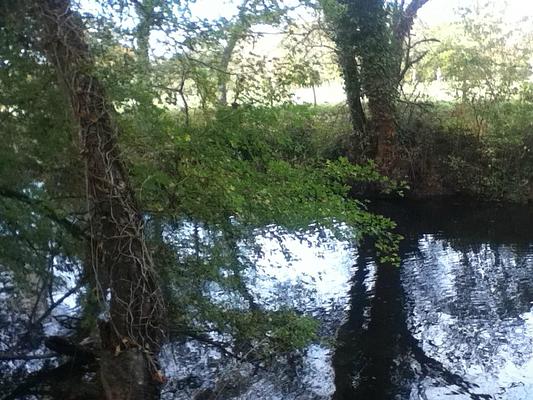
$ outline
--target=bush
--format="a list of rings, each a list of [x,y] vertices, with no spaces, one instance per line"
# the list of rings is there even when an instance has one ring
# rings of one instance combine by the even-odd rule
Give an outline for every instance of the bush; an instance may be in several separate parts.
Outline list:
[[[400,139],[402,146],[402,156],[409,165],[411,186],[423,194],[465,194],[489,200],[531,201],[531,193],[533,170],[533,156],[531,152],[533,141],[533,127],[530,121],[533,104],[518,102],[511,103],[485,104],[479,107],[472,105],[441,103],[415,107],[407,118],[400,116]]]

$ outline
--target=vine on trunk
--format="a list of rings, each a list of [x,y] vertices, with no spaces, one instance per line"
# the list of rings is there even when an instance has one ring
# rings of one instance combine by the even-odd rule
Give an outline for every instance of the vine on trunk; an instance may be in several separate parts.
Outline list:
[[[85,162],[87,204],[89,215],[90,232],[88,261],[86,268],[104,317],[99,327],[102,350],[108,354],[101,357],[101,378],[108,398],[146,398],[133,392],[158,394],[153,381],[162,380],[157,364],[157,355],[164,333],[163,327],[164,306],[153,261],[144,239],[143,220],[117,145],[117,130],[111,115],[111,106],[107,103],[105,91],[100,82],[89,73],[93,65],[80,17],[72,11],[68,0],[45,0],[36,6],[37,16],[42,25],[42,45],[49,61],[56,69],[69,97],[75,119],[79,126],[80,149]],[[105,372],[121,377],[128,382],[145,388],[128,388],[125,383],[120,387],[105,376]]]

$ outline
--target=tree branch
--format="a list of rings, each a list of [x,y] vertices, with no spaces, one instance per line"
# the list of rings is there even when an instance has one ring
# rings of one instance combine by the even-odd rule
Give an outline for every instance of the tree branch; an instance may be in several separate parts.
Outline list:
[[[76,292],[83,286],[82,281],[80,281],[77,285],[69,290],[60,298],[52,304],[51,305],[36,321],[31,324],[32,327],[37,325],[39,324],[51,314],[53,310],[63,303],[63,301]]]
[[[394,30],[394,34],[397,40],[404,40],[411,30],[416,16],[420,8],[426,4],[430,0],[412,0],[403,12],[401,9],[402,14],[399,19],[399,23]]]
[[[67,231],[73,236],[80,239],[88,239],[89,237],[84,230],[80,228],[80,226],[64,217],[59,215],[57,212],[47,205],[41,200],[36,200],[25,194],[11,189],[0,186],[0,197],[8,198],[25,204],[31,207],[38,209],[43,216],[49,219],[65,229]]]

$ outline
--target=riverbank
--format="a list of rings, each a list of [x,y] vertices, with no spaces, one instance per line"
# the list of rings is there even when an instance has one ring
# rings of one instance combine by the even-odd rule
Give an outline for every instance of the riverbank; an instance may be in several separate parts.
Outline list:
[[[526,102],[512,102],[493,104],[466,104],[450,102],[409,104],[399,109],[397,116],[397,159],[395,163],[394,178],[404,181],[405,188],[402,192],[407,197],[423,199],[444,196],[462,196],[482,200],[524,203],[533,202],[533,127],[528,116],[533,115],[533,104]],[[365,163],[372,158],[375,142],[370,134],[353,134],[347,109],[342,105],[334,106],[286,105],[272,108],[251,107],[224,111],[224,113],[241,113],[241,118],[269,124],[264,127],[281,144],[286,157],[313,162],[348,157],[352,162]],[[374,196],[371,186],[354,188],[356,193]],[[218,118],[210,119],[210,124],[223,124],[225,117],[219,113]],[[234,127],[234,131],[243,130],[242,135],[246,134],[244,125]]]
[[[438,103],[419,105],[410,113],[404,113],[399,121],[399,139],[400,157],[408,171],[408,177],[414,197],[427,197],[446,194],[462,195],[484,200],[519,202],[531,202],[533,198],[533,129],[528,117],[533,110],[532,104],[521,102],[483,105],[481,104]]]

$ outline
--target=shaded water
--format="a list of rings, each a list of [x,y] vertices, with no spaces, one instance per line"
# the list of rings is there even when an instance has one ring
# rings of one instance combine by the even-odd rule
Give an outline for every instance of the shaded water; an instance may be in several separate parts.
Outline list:
[[[402,262],[400,268],[376,264],[371,246],[361,246],[350,293],[351,308],[347,320],[339,330],[337,348],[333,360],[336,386],[335,399],[532,399],[533,395],[533,242],[530,229],[533,221],[533,211],[528,207],[473,204],[449,201],[439,202],[407,202],[403,204],[377,206],[381,212],[396,219],[405,238],[400,249]]]

